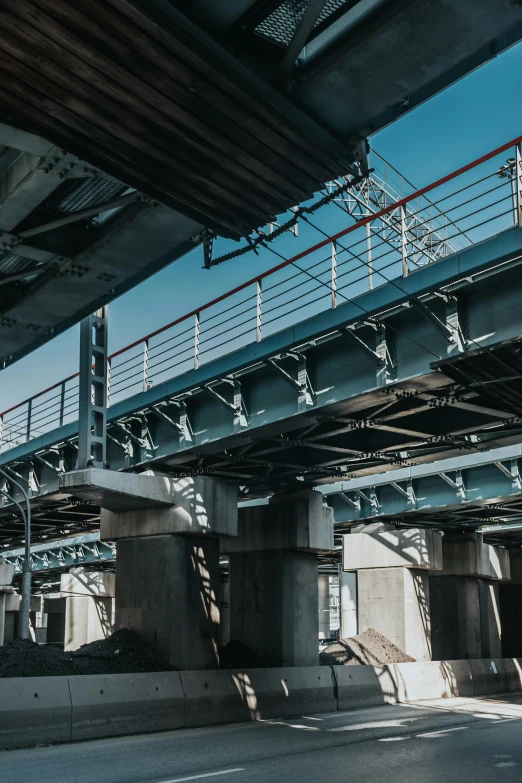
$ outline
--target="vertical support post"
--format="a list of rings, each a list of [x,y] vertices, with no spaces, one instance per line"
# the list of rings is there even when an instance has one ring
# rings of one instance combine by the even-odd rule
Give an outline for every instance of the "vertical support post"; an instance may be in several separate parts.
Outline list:
[[[3,441],[3,429],[4,425],[3,416],[4,415],[0,416],[0,448],[1,448]]]
[[[366,243],[367,263],[368,273],[369,289],[372,290],[373,288],[373,279],[372,256],[371,231],[371,225],[369,221],[365,226],[366,232]]]
[[[401,205],[400,209],[401,223],[401,242],[402,264],[402,276],[405,277],[407,276],[409,272],[407,252],[407,245],[406,222],[406,216],[405,205]]]
[[[61,385],[60,396],[59,422],[59,427],[62,427],[64,422],[65,397],[65,381],[63,381]]]
[[[262,338],[262,280],[258,280],[256,286],[256,341],[260,342]]]
[[[332,241],[331,250],[331,256],[332,276],[331,280],[332,298],[332,303],[331,305],[332,309],[335,309],[337,305],[337,252],[336,243]]]
[[[107,360],[107,391],[106,402],[107,408],[110,407],[111,382],[112,366],[112,361],[109,357]]]
[[[145,391],[149,388],[148,383],[148,376],[149,354],[149,341],[147,337],[143,344],[143,391]]]
[[[32,397],[28,402],[27,414],[26,431],[26,439],[27,443],[30,439],[31,435],[31,429],[32,407]]]
[[[515,226],[520,226],[521,222],[520,217],[520,210],[521,206],[520,199],[520,189],[522,185],[522,162],[521,145],[517,144],[515,148],[515,169],[513,179],[514,190]]]
[[[194,351],[194,369],[199,369],[199,359],[200,337],[200,316],[199,312],[195,314],[195,328]]]
[[[106,428],[108,364],[107,360],[108,336],[108,308],[105,306],[81,321],[80,338],[79,422],[77,469],[91,467],[104,468],[106,460]]]

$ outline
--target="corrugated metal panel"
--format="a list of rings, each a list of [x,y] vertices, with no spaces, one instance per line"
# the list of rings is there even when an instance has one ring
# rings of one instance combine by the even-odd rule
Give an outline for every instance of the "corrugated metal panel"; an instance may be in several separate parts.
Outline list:
[[[288,46],[293,38],[298,24],[308,5],[308,0],[286,0],[257,27],[255,32],[284,46]],[[348,2],[345,0],[328,0],[317,20],[315,27],[319,26],[323,22],[335,12]]]
[[[0,273],[3,274],[14,273],[35,265],[35,262],[25,258],[23,258],[14,254],[7,254],[0,256]]]
[[[0,11],[0,102],[5,112],[23,128],[37,133],[139,190],[226,235],[238,236],[266,223],[291,206],[306,200],[327,181],[347,171],[352,160],[345,144],[330,135],[263,82],[258,80],[170,4],[140,0],[2,0]]]
[[[56,207],[57,210],[68,214],[76,212],[86,208],[92,205],[97,205],[105,203],[122,193],[127,189],[125,185],[109,180],[96,177],[92,177],[83,181],[67,194]]]

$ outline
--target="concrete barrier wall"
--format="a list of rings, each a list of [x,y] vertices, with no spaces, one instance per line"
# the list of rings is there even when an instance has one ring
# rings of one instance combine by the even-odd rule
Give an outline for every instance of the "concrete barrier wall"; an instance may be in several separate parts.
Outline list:
[[[136,674],[0,679],[0,749],[207,725],[364,708],[393,703],[440,699],[454,696],[469,697],[498,693],[522,691],[522,659],[473,660],[399,664],[380,667],[362,666],[336,666],[259,669],[236,671],[163,672],[151,674]]]

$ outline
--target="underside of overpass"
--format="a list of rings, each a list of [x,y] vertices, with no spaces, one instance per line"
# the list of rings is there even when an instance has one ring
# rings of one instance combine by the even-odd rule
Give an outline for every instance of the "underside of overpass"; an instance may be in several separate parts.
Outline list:
[[[365,138],[517,42],[522,36],[522,10],[510,0],[443,0],[253,0],[184,2],[121,0],[5,0],[0,10],[0,329],[2,367],[15,361],[198,244],[205,231],[240,239],[311,196],[326,183],[364,163]]]

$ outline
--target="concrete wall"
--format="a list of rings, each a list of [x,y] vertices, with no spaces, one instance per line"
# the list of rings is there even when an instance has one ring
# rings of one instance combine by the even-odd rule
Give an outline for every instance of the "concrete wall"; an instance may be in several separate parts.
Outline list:
[[[299,715],[328,711],[357,709],[385,704],[458,696],[467,697],[520,691],[522,687],[522,661],[514,659],[487,659],[400,664],[379,667],[365,666],[302,667],[203,672],[197,671],[85,676],[0,679],[0,749],[32,746],[55,742],[126,735],[162,730]]]
[[[522,584],[508,584],[499,584],[499,590],[500,612],[502,632],[502,653],[503,657],[522,657]]]
[[[319,638],[329,638],[330,634],[330,606],[329,583],[329,577],[325,574],[319,574],[318,579],[318,596]]]
[[[359,632],[372,628],[383,634],[410,656],[419,661],[431,661],[430,589],[428,574],[422,570],[399,568],[376,568],[358,570],[358,610]]]

